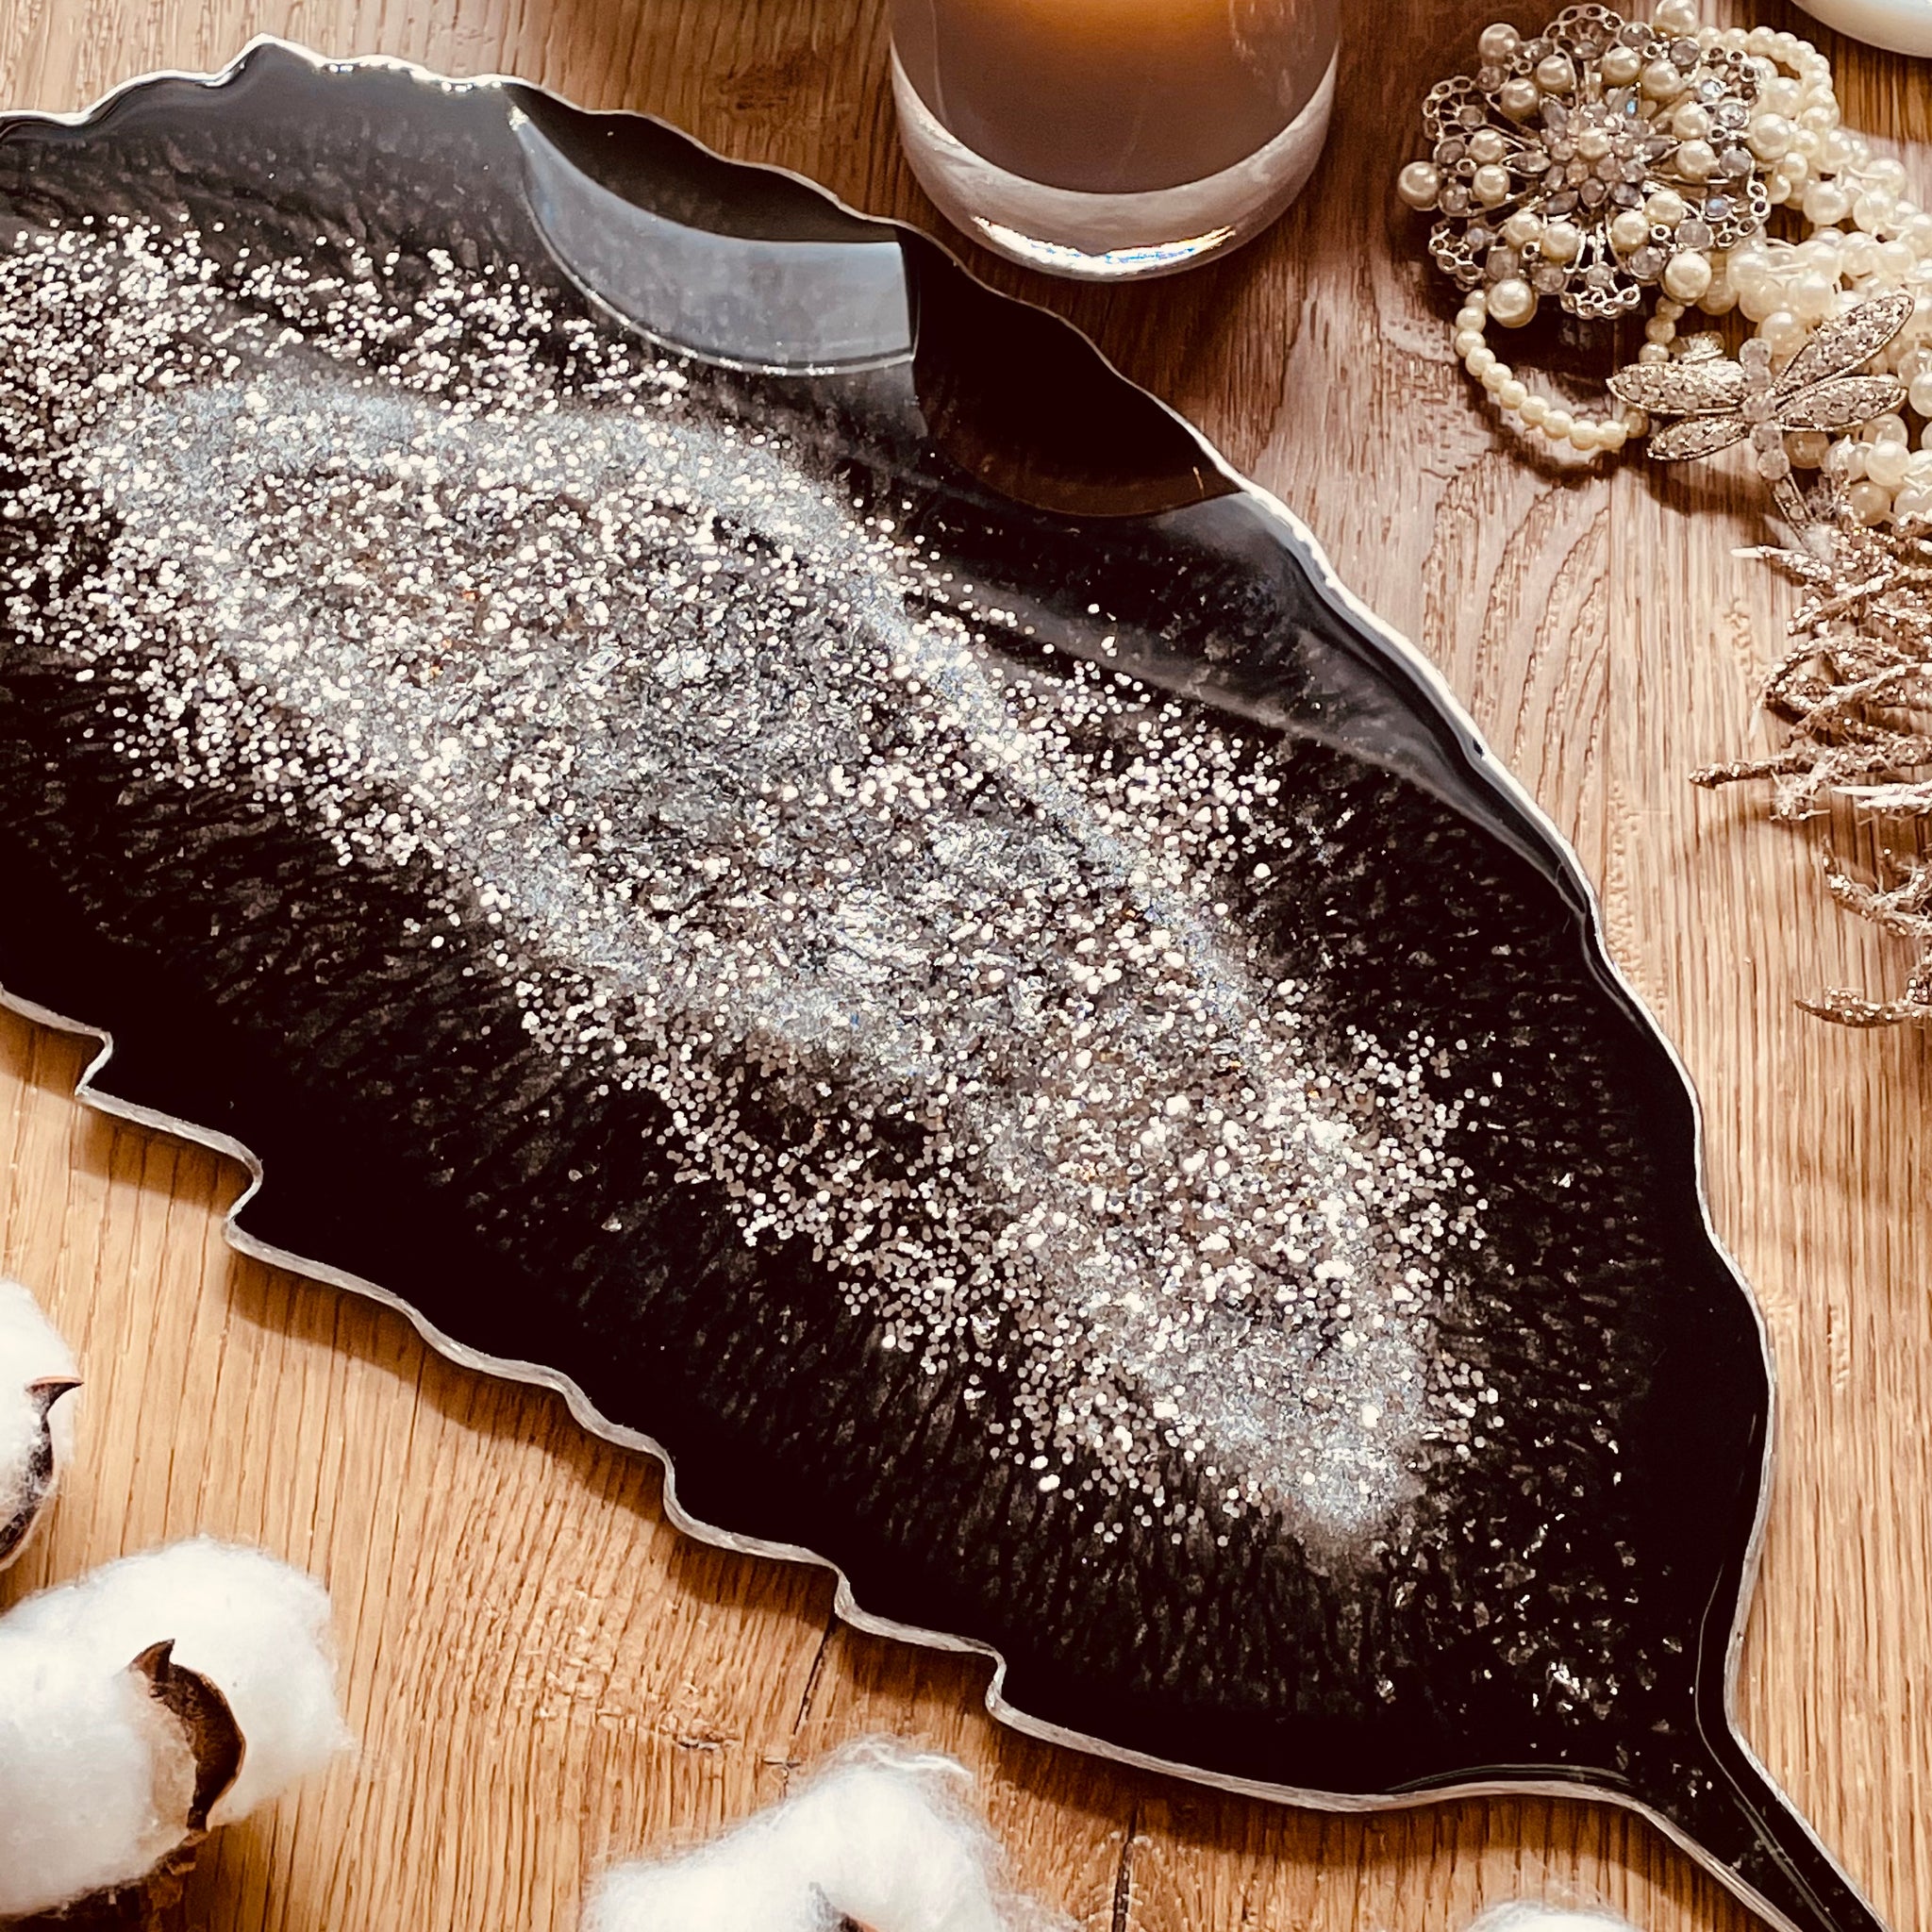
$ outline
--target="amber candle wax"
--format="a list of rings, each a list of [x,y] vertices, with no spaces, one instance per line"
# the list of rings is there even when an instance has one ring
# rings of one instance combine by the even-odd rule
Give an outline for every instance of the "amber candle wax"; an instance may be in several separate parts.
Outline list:
[[[1336,0],[902,0],[895,15],[895,42],[907,78],[938,121],[969,149],[999,167],[1045,185],[1119,194],[1171,188],[1218,174],[1268,145],[1303,111],[1324,79],[1335,43]]]

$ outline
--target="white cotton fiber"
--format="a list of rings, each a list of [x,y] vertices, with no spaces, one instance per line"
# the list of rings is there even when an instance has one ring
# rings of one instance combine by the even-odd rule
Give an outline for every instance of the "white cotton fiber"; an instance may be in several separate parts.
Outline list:
[[[998,1856],[987,1826],[961,1807],[971,1782],[951,1761],[935,1757],[902,1759],[877,1757],[842,1766],[804,1790],[781,1824],[802,1850],[802,1861],[818,1888],[841,1912],[877,1932],[1000,1932],[1006,1922],[989,1879]]]
[[[328,1639],[329,1604],[318,1581],[256,1550],[199,1538],[108,1564],[75,1583],[31,1597],[0,1621],[0,1631],[54,1641],[108,1671],[117,1670],[156,1642],[173,1640],[175,1662],[208,1678],[224,1693],[246,1743],[240,1775],[210,1813],[211,1827],[240,1819],[299,1778],[325,1766],[349,1740],[337,1706]]]
[[[27,1289],[15,1282],[0,1279],[0,1568],[14,1559],[25,1546],[27,1534],[51,1500],[61,1471],[72,1460],[75,1397],[70,1391],[50,1401],[44,1384],[75,1380],[78,1374],[73,1352],[40,1309]],[[42,1454],[51,1437],[53,1470],[42,1473]]]
[[[1470,1927],[1470,1932],[1632,1932],[1625,1921],[1607,1911],[1566,1908],[1533,1900],[1505,1902],[1483,1912]]]
[[[582,1932],[832,1932],[848,1917],[873,1932],[1043,1932],[1056,1921],[1003,1886],[1001,1852],[984,1823],[965,1806],[972,1780],[953,1760],[873,1741],[839,1755],[791,1797],[701,1848],[677,1857],[615,1868],[593,1888]]]
[[[656,1932],[675,1926],[696,1932],[832,1932],[839,1921],[822,1896],[802,1883],[789,1865],[747,1828],[685,1857],[659,1864],[634,1864],[613,1870],[591,1890],[582,1932]]]
[[[139,1679],[127,1670],[104,1671],[92,1657],[48,1639],[11,1631],[11,1618],[0,1622],[0,1920],[55,1907],[95,1890],[138,1879],[181,1838],[192,1773],[185,1741]]]

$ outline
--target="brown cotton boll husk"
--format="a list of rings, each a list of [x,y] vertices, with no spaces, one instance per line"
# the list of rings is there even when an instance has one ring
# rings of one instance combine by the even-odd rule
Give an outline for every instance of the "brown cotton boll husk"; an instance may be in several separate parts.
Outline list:
[[[75,1394],[80,1384],[74,1355],[23,1285],[0,1279],[0,1570],[20,1557],[51,1504],[63,1470],[72,1458]]]
[[[188,1833],[205,1833],[213,1807],[237,1781],[247,1748],[227,1699],[208,1677],[175,1662],[173,1639],[149,1646],[129,1666],[148,1683],[151,1696],[173,1722],[178,1734],[180,1752],[169,1754],[169,1772],[183,1788],[174,1794]]]
[[[206,1835],[197,1834],[163,1857],[144,1879],[92,1894],[57,1910],[8,1923],[8,1932],[192,1932],[184,1910],[187,1888]]]

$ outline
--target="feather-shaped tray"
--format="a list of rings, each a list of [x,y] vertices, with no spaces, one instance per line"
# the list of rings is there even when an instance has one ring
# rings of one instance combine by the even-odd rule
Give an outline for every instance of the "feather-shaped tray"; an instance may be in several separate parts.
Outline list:
[[[517,82],[461,83],[261,43],[220,77],[144,80],[81,118],[0,121],[0,963],[11,1003],[103,1036],[89,1098],[241,1153],[259,1180],[230,1224],[236,1244],[399,1304],[453,1357],[561,1388],[586,1424],[664,1458],[670,1509],[693,1535],[834,1566],[843,1612],[868,1627],[989,1654],[993,1709],[1034,1733],[1247,1791],[1346,1807],[1520,1787],[1591,1790],[1651,1813],[1779,1925],[1857,1932],[1876,1921],[1734,1733],[1730,1684],[1763,1507],[1772,1384],[1760,1319],[1707,1227],[1685,1075],[1606,959],[1578,867],[1417,656],[1344,594],[1303,528],[1057,320],[987,291],[934,244],[637,117],[584,114]]]

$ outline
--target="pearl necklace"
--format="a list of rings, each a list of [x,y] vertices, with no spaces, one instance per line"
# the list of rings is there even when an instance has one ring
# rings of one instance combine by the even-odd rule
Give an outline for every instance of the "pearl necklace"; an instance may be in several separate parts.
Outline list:
[[[1520,328],[1550,291],[1579,314],[1627,312],[1653,290],[1639,362],[1663,363],[1687,347],[1708,354],[1708,337],[1678,342],[1678,325],[1692,308],[1715,319],[1739,310],[1779,369],[1823,326],[1857,304],[1901,288],[1919,295],[1911,318],[1871,366],[1899,375],[1923,427],[1916,452],[1904,416],[1889,412],[1846,438],[1805,429],[1784,439],[1790,466],[1829,470],[1845,486],[1852,511],[1867,524],[1932,514],[1932,217],[1905,196],[1905,170],[1841,128],[1828,59],[1788,31],[1698,26],[1695,0],[1658,0],[1646,30],[1601,8],[1574,8],[1552,25],[1551,36],[1585,45],[1620,27],[1587,72],[1571,53],[1541,53],[1507,24],[1486,28],[1477,45],[1484,65],[1474,82],[1448,83],[1430,97],[1453,107],[1481,88],[1501,110],[1501,131],[1461,108],[1461,176],[1450,180],[1438,161],[1409,163],[1397,181],[1405,203],[1451,215],[1505,207],[1539,158],[1530,142],[1508,133],[1541,112],[1559,138],[1541,138],[1587,185],[1640,134],[1657,133],[1640,154],[1666,177],[1624,193],[1624,207],[1600,197],[1599,285],[1612,269],[1624,278],[1617,290],[1576,292],[1562,272],[1583,246],[1573,212],[1520,205],[1479,237],[1488,245],[1482,285],[1468,287],[1455,321],[1455,352],[1500,408],[1546,439],[1582,453],[1617,452],[1650,428],[1645,411],[1624,406],[1594,418],[1539,396],[1485,340],[1489,324]],[[1715,172],[1711,100],[1744,147],[1767,205],[1795,208],[1807,225],[1804,241],[1773,240],[1757,225],[1726,247],[1696,246],[1713,232],[1694,196]],[[1468,285],[1474,252],[1456,248],[1452,220],[1439,225],[1430,250]],[[1632,42],[1647,30],[1652,49],[1669,40],[1675,60],[1642,63]],[[1596,104],[1621,103],[1619,119]],[[1740,174],[1735,147],[1724,163]]]

